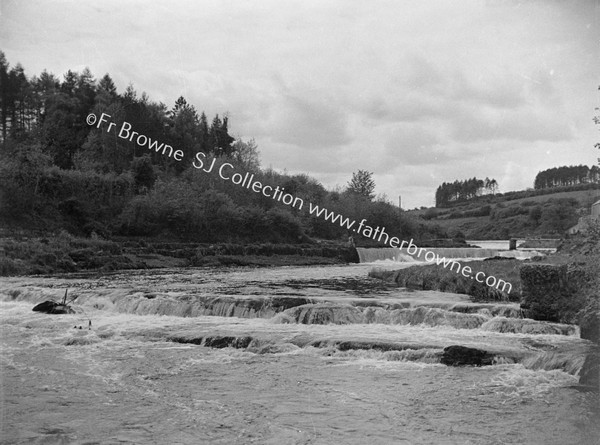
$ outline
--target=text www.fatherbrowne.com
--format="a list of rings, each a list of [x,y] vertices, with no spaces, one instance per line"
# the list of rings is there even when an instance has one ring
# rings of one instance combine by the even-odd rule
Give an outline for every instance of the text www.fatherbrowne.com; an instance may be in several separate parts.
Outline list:
[[[413,239],[409,241],[401,240],[397,237],[388,235],[383,228],[378,227],[374,228],[366,224],[368,220],[362,219],[357,225],[355,221],[308,201],[308,208],[309,214],[323,219],[344,228],[395,248],[406,249],[406,253],[416,259],[423,259],[428,262],[436,264],[462,275],[508,294],[512,291],[512,284],[492,276],[488,276],[483,272],[474,273],[469,265],[465,265],[455,260],[441,257],[435,252],[416,246]],[[197,169],[207,173],[216,172],[220,178],[297,209],[301,210],[305,208],[305,203],[303,199],[285,192],[285,187],[274,187],[265,184],[255,179],[253,174],[247,172],[243,174],[235,171],[235,167],[229,163],[224,163],[219,166],[215,165],[217,160],[213,158],[209,165],[204,165],[207,160],[207,154],[198,152],[192,165]]]
[[[415,246],[412,239],[408,242],[394,236],[390,237],[385,231],[385,227],[378,227],[374,228],[366,224],[368,220],[362,219],[356,227],[356,221],[309,202],[309,213],[314,216],[322,218],[334,224],[338,223],[341,227],[386,244],[393,248],[406,249],[406,253],[418,259],[422,257],[427,261],[455,271],[463,276],[510,294],[512,287],[510,283],[492,276],[487,276],[482,272],[473,273],[471,267],[454,260],[441,257],[435,252]],[[220,178],[294,208],[300,210],[304,208],[304,200],[285,192],[285,187],[273,187],[254,179],[254,174],[248,173],[243,174],[236,172],[234,165],[226,162],[217,167],[217,159],[213,158],[211,163],[205,153],[197,152],[192,163],[193,167],[206,173],[217,172]],[[135,140],[138,145],[163,154],[179,162],[184,160],[184,152],[169,145],[155,141],[144,135],[132,130],[132,124],[123,121],[118,132],[118,137],[131,141]],[[102,113],[100,117],[91,112],[86,119],[87,125],[92,125],[99,129],[102,127],[107,133],[114,129],[116,135],[117,124],[109,119],[110,115]],[[104,123],[109,125],[104,129]],[[208,160],[211,165],[205,165]]]
[[[405,249],[406,253],[416,259],[424,258],[428,262],[453,270],[467,278],[473,279],[480,283],[484,283],[488,286],[500,290],[509,294],[512,290],[512,284],[496,277],[491,275],[488,276],[483,272],[474,273],[469,265],[464,265],[453,259],[448,259],[440,256],[435,252],[415,245],[412,238],[410,241],[402,240],[394,236],[390,237],[385,231],[385,227],[373,227],[366,225],[367,219],[362,219],[356,227],[356,221],[348,218],[336,213],[309,203],[309,213],[318,217],[322,217],[326,220],[335,224],[336,222],[342,227],[355,232],[372,239],[386,244],[394,248]]]

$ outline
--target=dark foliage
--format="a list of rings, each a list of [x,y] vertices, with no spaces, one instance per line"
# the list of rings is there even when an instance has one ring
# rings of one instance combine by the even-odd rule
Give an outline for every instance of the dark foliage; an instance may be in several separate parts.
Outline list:
[[[542,189],[569,186],[592,183],[595,184],[600,184],[600,168],[597,166],[590,167],[583,165],[577,166],[563,166],[549,169],[539,172],[536,176],[534,183],[534,189]]]
[[[423,223],[419,224],[399,213],[397,208],[384,201],[373,201],[374,183],[369,172],[355,173],[349,192],[328,192],[320,183],[306,175],[281,174],[269,169],[261,170],[255,141],[235,140],[229,133],[228,114],[215,115],[211,120],[180,96],[169,110],[166,104],[154,102],[144,93],[139,95],[131,84],[120,94],[108,73],[97,81],[87,68],[80,73],[69,71],[61,79],[45,71],[39,76],[28,78],[20,65],[11,67],[0,50],[0,218],[5,225],[39,231],[65,231],[80,236],[149,236],[199,242],[261,243],[304,243],[315,239],[348,240],[347,230],[329,221],[308,215],[309,201],[353,219],[366,218],[372,226],[384,226],[390,235],[409,238],[441,238],[445,235],[439,228]],[[305,202],[305,209],[293,208],[262,194],[220,178],[216,172],[227,162],[230,174],[250,172],[263,184],[282,189]],[[117,135],[124,122],[130,125],[132,130],[150,140],[181,150],[184,161],[178,161],[161,150],[139,143],[137,137],[126,138]],[[206,155],[206,165],[214,164],[213,173],[207,173],[191,166],[197,152]],[[107,130],[107,124],[90,125],[85,121],[90,112],[115,124],[111,132]],[[49,257],[42,262],[57,262]],[[15,268],[13,263],[1,267]]]
[[[498,188],[498,184],[496,180],[487,178],[484,180],[474,178],[476,177],[462,181],[457,180],[452,183],[444,183],[437,188],[435,197],[436,207],[442,207],[446,206],[450,203],[462,203],[485,194],[495,194]]]

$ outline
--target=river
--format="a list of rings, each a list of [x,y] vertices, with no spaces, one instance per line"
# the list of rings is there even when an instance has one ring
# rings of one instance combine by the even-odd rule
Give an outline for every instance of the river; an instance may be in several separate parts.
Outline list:
[[[596,396],[578,388],[578,374],[590,345],[579,337],[577,327],[521,319],[515,303],[472,304],[465,295],[401,290],[366,277],[373,263],[342,266],[158,270],[95,274],[5,278],[0,285],[0,313],[2,349],[2,440],[8,444],[166,444],[365,444],[593,444],[598,438]],[[493,366],[450,367],[440,363],[441,350],[450,344],[477,347],[495,355]],[[76,314],[48,315],[30,311],[35,303],[51,298],[59,301],[67,288]],[[383,262],[378,267],[404,267],[400,263]]]

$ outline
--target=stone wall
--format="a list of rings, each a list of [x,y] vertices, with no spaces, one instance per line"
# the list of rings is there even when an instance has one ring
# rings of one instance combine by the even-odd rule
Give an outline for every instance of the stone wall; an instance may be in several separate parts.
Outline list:
[[[531,319],[567,323],[576,323],[579,312],[585,307],[586,299],[583,290],[588,282],[584,271],[576,267],[565,265],[535,263],[533,264],[524,264],[520,270],[522,289],[521,307],[526,317]]]

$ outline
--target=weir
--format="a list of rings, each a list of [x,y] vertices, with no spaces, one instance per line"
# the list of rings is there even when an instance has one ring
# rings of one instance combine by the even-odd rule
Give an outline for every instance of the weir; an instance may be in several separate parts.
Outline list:
[[[360,263],[370,263],[378,261],[392,261],[404,263],[409,262],[426,262],[425,256],[426,250],[434,253],[440,258],[444,257],[448,259],[480,259],[498,256],[510,258],[524,259],[539,255],[538,251],[512,251],[484,248],[423,248],[423,253],[419,256],[417,252],[408,254],[407,248],[395,248],[391,247],[379,248],[366,248],[356,247]]]
[[[369,263],[377,261],[383,261],[388,260],[398,262],[415,262],[416,260],[406,253],[397,248],[387,247],[389,248],[363,248],[357,247],[356,249],[358,254],[360,263]]]

